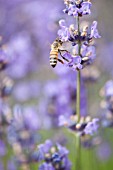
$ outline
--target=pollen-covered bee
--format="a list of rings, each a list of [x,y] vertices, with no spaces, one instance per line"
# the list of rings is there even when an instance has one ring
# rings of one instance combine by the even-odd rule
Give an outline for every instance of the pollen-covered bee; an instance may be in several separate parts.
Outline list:
[[[58,58],[58,54],[60,53],[60,55],[62,50],[60,50],[61,45],[62,47],[63,42],[57,38],[52,44],[51,46],[50,57],[50,65],[54,68],[56,66],[57,62],[58,61],[62,63],[63,65],[63,61]]]

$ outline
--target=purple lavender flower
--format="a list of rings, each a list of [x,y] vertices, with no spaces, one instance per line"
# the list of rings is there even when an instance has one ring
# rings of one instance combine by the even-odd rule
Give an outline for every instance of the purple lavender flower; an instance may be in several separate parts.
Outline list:
[[[73,16],[77,16],[79,12],[79,9],[75,6],[77,5],[69,5],[68,10],[67,8],[65,11],[65,9],[64,8],[64,13],[66,13],[66,11],[67,10],[68,12],[68,15]]]
[[[78,123],[78,119],[77,115],[73,116],[75,115],[67,116],[62,115],[60,116],[59,117],[59,126],[63,126],[67,127],[71,130],[77,133],[79,133],[79,135],[83,136],[88,134],[89,135],[94,135],[94,132],[95,134],[98,130],[99,126],[99,119],[97,118],[95,118],[91,120],[91,118],[89,116],[85,117],[81,117]]]
[[[99,119],[98,118],[94,118],[92,121],[87,124],[84,130],[85,134],[94,135],[92,134],[96,133],[99,127]]]
[[[74,36],[72,34],[72,28],[71,27],[73,26],[67,27],[65,21],[65,19],[64,21],[63,19],[59,21],[59,25],[61,28],[62,29],[58,30],[58,35],[62,42],[66,42],[71,40],[70,39],[74,40]]]
[[[68,41],[70,35],[68,27],[66,27],[66,25],[65,20],[60,20],[59,22],[59,26],[62,28],[58,31],[58,35],[60,39],[64,42]]]
[[[91,10],[90,10],[92,5],[91,2],[86,2],[84,1],[81,5],[81,7],[79,11],[79,16],[80,14],[83,15],[90,15],[91,14]]]
[[[51,148],[52,148],[53,144],[51,140],[46,140],[44,144],[42,144],[38,145],[38,151],[40,156],[40,160],[44,160],[46,152],[47,154]]]
[[[92,5],[90,1],[83,0],[85,1],[80,0],[76,1],[68,0],[64,0],[64,4],[66,4],[66,9],[64,9],[64,13],[66,13],[71,16],[79,16],[88,15],[92,12],[90,10]]]
[[[82,62],[81,63],[83,67],[81,68],[83,68],[87,65],[93,64],[92,63],[96,57],[95,47],[94,46],[90,46],[88,47],[84,45],[82,45],[81,50],[82,58]]]
[[[98,32],[97,25],[98,24],[97,21],[93,21],[92,26],[91,24],[91,29],[89,32],[88,26],[84,26],[83,30],[79,33],[79,34],[78,36],[78,31],[72,23],[69,27],[66,26],[65,19],[64,21],[63,19],[59,21],[59,25],[61,28],[62,29],[58,30],[58,34],[59,38],[63,41],[61,42],[65,42],[69,41],[75,43],[76,46],[76,41],[79,41],[77,40],[85,42],[84,44],[86,44],[90,42],[93,38],[101,38],[101,37]]]
[[[60,144],[56,144],[54,147],[53,143],[49,140],[46,140],[44,144],[42,144],[38,145],[38,155],[40,159],[40,160],[44,160],[44,163],[41,164],[39,168],[41,170],[46,170],[48,168],[50,170],[70,170],[71,168],[71,164],[69,160],[68,159],[68,153],[69,153],[67,149],[66,148],[61,146]]]
[[[81,57],[79,56],[72,56],[73,58],[72,59],[72,63],[71,62],[69,66],[72,64],[72,67],[74,69],[80,69],[78,70],[82,69],[81,61]]]
[[[94,38],[92,37],[97,38],[101,38],[101,37],[98,32],[97,27],[97,23],[98,25],[97,21],[93,21],[91,28],[91,31],[90,38]]]
[[[93,38],[99,38],[101,37],[98,32],[97,27],[97,21],[94,21],[91,27],[91,31],[89,31],[88,26],[83,27],[83,31],[79,30],[80,31],[78,34],[78,31],[73,24],[68,27],[66,25],[65,20],[61,20],[60,19],[59,24],[61,28],[58,32],[59,39],[64,43],[67,42],[68,45],[66,47],[67,49],[69,45],[69,50],[65,50],[65,43],[63,49],[63,50],[67,52],[62,53],[61,58],[63,55],[63,63],[67,66],[71,67],[74,70],[78,70],[82,69],[86,66],[91,64],[94,60],[96,56],[95,47],[91,44],[90,44],[93,40]],[[79,42],[81,42],[81,46],[79,47],[78,41]],[[73,47],[70,47],[70,43],[71,45]]]
[[[66,62],[64,59],[64,63],[65,65],[70,67],[74,70],[80,69],[79,70],[83,68],[87,65],[91,64],[94,60],[96,57],[95,47],[93,46],[87,46],[83,44],[81,47],[81,56],[78,56],[77,53],[78,49],[78,45],[75,45],[73,50],[73,54],[75,55],[73,55],[68,52],[64,53],[63,56],[66,60]]]
[[[81,69],[82,69],[81,61],[81,57],[79,56],[75,56],[70,54],[70,53],[67,52],[63,54],[63,58],[64,57],[68,60],[68,64],[66,61],[65,64],[66,65],[73,68],[74,69],[78,69],[76,68]]]

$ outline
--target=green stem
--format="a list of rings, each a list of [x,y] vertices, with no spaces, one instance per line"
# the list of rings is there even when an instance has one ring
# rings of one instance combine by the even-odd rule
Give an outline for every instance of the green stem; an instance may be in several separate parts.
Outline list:
[[[81,148],[80,135],[78,133],[76,136],[76,170],[81,170]]]
[[[81,81],[81,77],[80,70],[78,70],[77,73],[77,90],[76,105],[76,111],[78,118],[78,124],[80,120],[80,93]],[[80,136],[78,132],[76,135],[76,156],[77,154],[76,159],[76,170],[81,170],[81,145]],[[78,40],[78,54],[80,57],[81,49],[81,42],[82,41]],[[77,18],[78,30],[78,34],[80,37],[80,25],[79,16]]]
[[[80,33],[80,20],[78,15],[77,17],[77,21],[78,29],[78,33]]]
[[[78,118],[78,123],[80,120],[80,70],[78,70],[77,73],[77,92],[76,105],[76,111]]]

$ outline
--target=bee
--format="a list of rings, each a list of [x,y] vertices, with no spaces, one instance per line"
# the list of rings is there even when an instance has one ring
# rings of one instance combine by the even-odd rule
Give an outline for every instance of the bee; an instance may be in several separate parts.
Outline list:
[[[53,68],[57,65],[57,61],[61,62],[63,65],[64,62],[58,58],[58,57],[59,52],[61,56],[61,51],[65,51],[64,50],[60,50],[61,45],[62,47],[63,42],[59,39],[58,38],[52,43],[51,47],[50,56],[50,64]]]

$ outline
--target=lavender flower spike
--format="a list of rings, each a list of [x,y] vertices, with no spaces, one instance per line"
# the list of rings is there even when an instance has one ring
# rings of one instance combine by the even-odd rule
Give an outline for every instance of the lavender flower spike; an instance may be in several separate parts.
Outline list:
[[[92,5],[90,1],[88,0],[64,0],[64,5],[65,3],[66,7],[63,11],[65,12],[63,13],[66,13],[71,16],[77,16],[90,15],[91,11],[92,10],[90,10]]]
[[[71,170],[71,164],[69,160],[68,159],[68,153],[69,153],[67,149],[64,147],[63,147],[59,144],[53,145],[51,141],[52,140],[46,140],[45,143],[38,146],[38,156],[43,159],[38,160],[40,161],[41,160],[45,161],[40,165],[39,170]],[[40,155],[41,153],[41,157]]]

